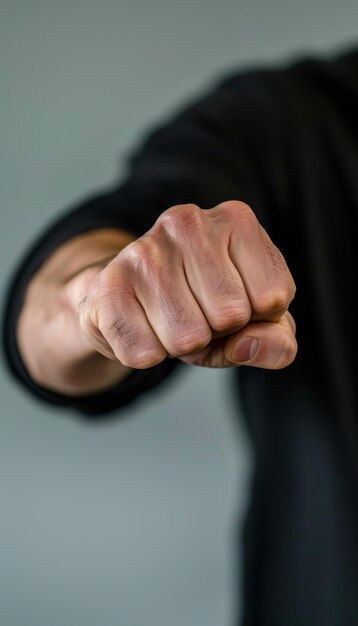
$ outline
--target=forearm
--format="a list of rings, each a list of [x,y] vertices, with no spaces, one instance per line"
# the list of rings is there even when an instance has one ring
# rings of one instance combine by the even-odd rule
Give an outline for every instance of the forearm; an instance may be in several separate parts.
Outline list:
[[[34,276],[27,289],[24,303],[17,325],[17,340],[21,356],[30,374],[37,383],[56,392],[68,395],[85,395],[101,391],[112,386],[127,376],[132,369],[110,359],[95,351],[80,329],[77,308],[82,298],[86,296],[86,288],[97,273],[129,243],[136,237],[112,228],[94,230],[75,237],[61,246],[51,255]]]

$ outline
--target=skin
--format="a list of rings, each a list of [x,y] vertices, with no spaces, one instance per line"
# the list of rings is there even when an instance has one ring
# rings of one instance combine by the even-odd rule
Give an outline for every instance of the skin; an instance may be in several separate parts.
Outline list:
[[[282,255],[259,223],[250,207],[243,202],[231,200],[205,210],[193,204],[176,205],[164,211],[151,229],[140,238],[116,229],[99,229],[75,237],[61,246],[50,256],[30,282],[17,327],[17,337],[20,353],[32,377],[43,386],[66,395],[85,395],[103,390],[117,383],[133,370],[152,367],[167,357],[176,357],[193,365],[209,367],[234,367],[242,364],[269,369],[279,369],[288,366],[296,356],[295,322],[288,309],[296,290],[294,281]]]

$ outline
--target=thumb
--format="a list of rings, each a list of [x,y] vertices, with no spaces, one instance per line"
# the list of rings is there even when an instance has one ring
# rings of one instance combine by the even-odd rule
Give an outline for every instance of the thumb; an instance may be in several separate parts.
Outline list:
[[[268,369],[280,369],[289,365],[295,358],[297,351],[297,344],[295,336],[295,323],[290,313],[286,312],[278,322],[250,322],[243,328],[229,336],[214,339],[205,347],[199,351],[179,358],[185,362],[199,366],[219,368],[237,366],[241,364]]]
[[[295,323],[290,313],[286,312],[278,322],[257,322],[249,323],[241,330],[227,338],[224,349],[225,358],[233,364],[243,364],[268,369],[280,369],[289,365],[295,358],[297,351],[297,344],[295,336]]]

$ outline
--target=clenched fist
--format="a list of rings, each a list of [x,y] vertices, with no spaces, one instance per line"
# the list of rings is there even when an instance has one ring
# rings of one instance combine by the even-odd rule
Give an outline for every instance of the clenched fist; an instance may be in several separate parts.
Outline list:
[[[276,369],[290,365],[296,354],[295,323],[287,308],[295,295],[295,283],[282,255],[259,223],[250,207],[240,201],[227,201],[205,211],[192,204],[174,206],[163,212],[150,230],[143,236],[127,245],[102,269],[89,279],[84,271],[82,291],[85,295],[77,307],[80,327],[89,344],[100,354],[131,368],[146,368],[156,365],[166,357],[177,357],[190,364],[211,367],[226,367],[242,363],[258,367]]]

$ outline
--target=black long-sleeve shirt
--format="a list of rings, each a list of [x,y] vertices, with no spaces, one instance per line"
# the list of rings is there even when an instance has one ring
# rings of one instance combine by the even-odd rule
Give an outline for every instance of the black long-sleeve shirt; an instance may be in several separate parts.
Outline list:
[[[358,351],[358,335],[351,305],[356,283],[358,199],[358,51],[351,48],[322,58],[309,56],[274,67],[255,67],[226,75],[198,99],[174,114],[148,135],[128,160],[128,171],[122,183],[66,211],[32,243],[10,279],[3,315],[3,340],[7,362],[11,371],[28,391],[53,405],[70,406],[86,416],[101,416],[129,403],[141,393],[156,386],[176,368],[181,361],[169,359],[150,369],[133,371],[128,378],[108,391],[85,397],[67,397],[44,388],[34,382],[21,359],[16,342],[15,327],[28,281],[54,249],[69,238],[90,229],[106,226],[117,227],[139,236],[150,228],[162,211],[175,204],[196,203],[202,208],[209,208],[224,200],[235,199],[247,202],[285,256],[299,290],[291,309],[297,321],[299,353],[295,363],[283,372],[259,372],[249,368],[238,368],[234,374],[241,377],[244,392],[257,378],[274,376],[276,381],[297,376],[300,371],[330,393],[339,407],[343,422],[352,430],[357,405],[356,358]]]
[[[29,392],[54,406],[71,407],[85,418],[102,419],[162,382],[181,363],[179,359],[166,359],[154,368],[133,371],[127,379],[104,393],[75,398],[54,393],[34,383],[22,361],[16,344],[15,327],[29,280],[53,250],[69,238],[90,229],[112,225],[140,236],[149,229],[162,211],[177,203],[195,203],[205,209],[232,198],[247,202],[285,256],[298,288],[291,310],[297,322],[298,354],[293,364],[278,372],[249,367],[233,368],[256,458],[251,502],[244,535],[243,625],[248,626],[323,624],[354,626],[357,622],[358,533],[357,462],[358,389],[357,380],[358,331],[355,316],[358,216],[358,47],[323,58],[307,57],[277,67],[258,67],[230,75],[151,133],[129,160],[127,177],[121,184],[68,210],[31,245],[11,278],[3,314],[3,341],[10,370]]]

